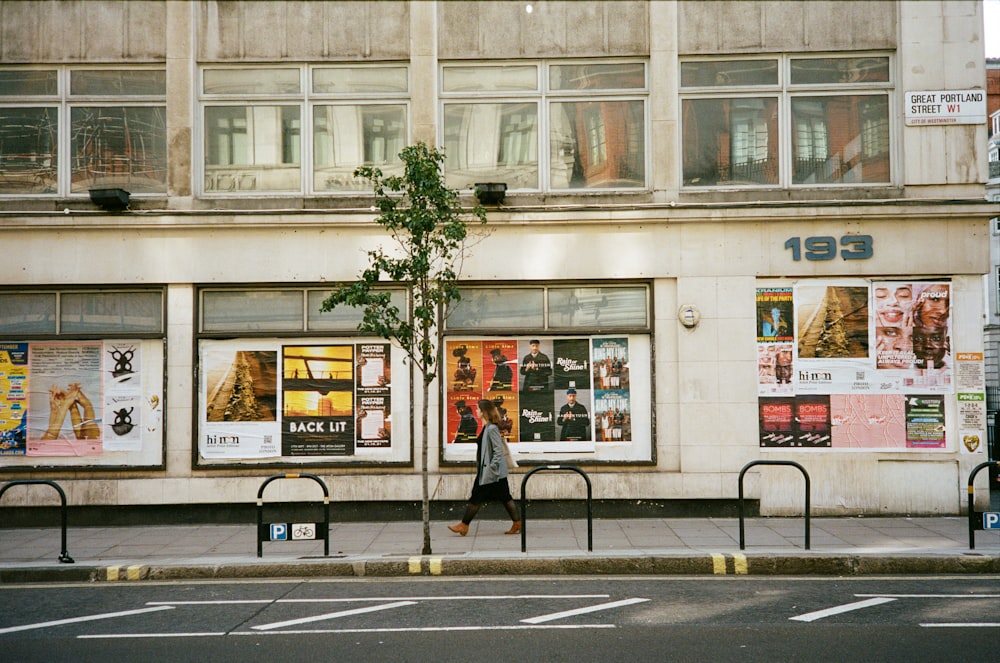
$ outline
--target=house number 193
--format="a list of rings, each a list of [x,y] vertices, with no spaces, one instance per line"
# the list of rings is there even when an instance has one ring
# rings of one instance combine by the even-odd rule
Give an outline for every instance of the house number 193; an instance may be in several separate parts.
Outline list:
[[[838,239],[831,236],[818,236],[814,237],[808,237],[803,240],[799,237],[788,238],[783,247],[792,251],[792,260],[797,261],[801,260],[803,244],[805,251],[805,259],[811,261],[818,261],[833,260],[837,255]],[[846,248],[841,249],[840,255],[843,260],[861,260],[871,258],[873,254],[873,241],[871,235],[846,235],[839,238],[839,245]]]

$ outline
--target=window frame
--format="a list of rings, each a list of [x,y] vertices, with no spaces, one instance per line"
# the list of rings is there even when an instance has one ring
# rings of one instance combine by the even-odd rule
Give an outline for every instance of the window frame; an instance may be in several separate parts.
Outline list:
[[[536,110],[537,156],[536,166],[538,179],[536,187],[512,187],[508,184],[508,193],[545,193],[570,194],[616,192],[648,192],[652,185],[651,168],[652,164],[650,102],[650,70],[648,58],[603,58],[599,59],[547,59],[516,61],[446,61],[438,65],[438,140],[440,145],[447,145],[445,120],[446,106],[496,104],[533,104]],[[637,186],[557,187],[552,186],[552,128],[556,105],[563,103],[601,102],[640,103],[642,108],[642,152],[643,183]],[[579,65],[616,65],[621,64],[642,65],[643,83],[641,87],[627,88],[602,88],[591,91],[576,89],[554,89],[552,85],[552,69],[556,67]],[[449,91],[445,89],[446,73],[450,69],[493,69],[507,67],[536,67],[534,89]],[[452,187],[464,192],[471,192],[475,186],[462,187],[457,185]],[[580,139],[584,144],[589,139],[585,133]],[[445,162],[445,175],[447,179],[449,165]]]
[[[678,186],[684,191],[697,192],[718,191],[728,189],[781,189],[826,188],[889,187],[896,186],[900,165],[898,155],[899,144],[896,94],[898,90],[897,60],[894,52],[865,51],[846,53],[790,53],[764,54],[742,57],[737,54],[725,56],[703,56],[681,57],[678,67],[679,119],[677,133],[680,157]],[[882,97],[886,99],[888,145],[885,155],[889,159],[887,180],[873,182],[795,182],[794,158],[797,135],[792,111],[793,101],[815,97],[859,97],[864,96]],[[685,182],[684,164],[685,156],[685,106],[687,101],[736,99],[739,98],[777,98],[778,178],[775,184],[762,184],[738,182],[725,182],[710,185],[690,184]],[[773,84],[681,85],[681,71],[685,64],[703,62],[736,61],[777,61],[777,77]],[[887,60],[887,80],[841,83],[792,83],[792,63],[796,60],[856,60],[865,58],[878,58]],[[859,127],[858,139],[862,139],[863,127]]]
[[[73,110],[80,108],[106,108],[124,110],[139,108],[158,109],[163,118],[162,152],[163,166],[162,191],[135,191],[125,183],[116,188],[128,188],[133,198],[166,196],[168,186],[167,177],[168,168],[167,123],[166,65],[161,63],[143,65],[119,64],[102,66],[77,64],[69,65],[0,65],[0,71],[52,71],[56,73],[56,91],[52,94],[40,94],[20,96],[0,96],[0,108],[21,109],[56,108],[55,190],[48,192],[0,192],[0,198],[88,198],[90,188],[112,188],[116,184],[95,182],[83,191],[73,191],[73,177],[76,155],[73,151]],[[71,89],[73,73],[90,71],[161,72],[164,79],[164,94],[74,94]]]
[[[412,67],[408,61],[371,63],[319,62],[274,63],[267,65],[213,63],[199,65],[196,100],[197,111],[194,171],[196,195],[206,198],[244,198],[248,196],[282,197],[293,196],[356,196],[368,189],[320,189],[315,186],[316,169],[314,143],[315,137],[314,114],[317,107],[332,106],[367,108],[378,106],[403,106],[403,147],[410,144],[412,120],[411,104],[412,86]],[[235,188],[225,190],[213,190],[205,185],[210,169],[208,162],[210,131],[206,118],[208,107],[232,107],[246,109],[261,107],[299,107],[298,144],[298,188],[279,189]],[[206,72],[227,71],[263,71],[295,68],[298,72],[298,91],[205,93]],[[315,71],[338,70],[383,70],[402,69],[405,80],[405,91],[350,91],[314,92]],[[239,164],[232,164],[221,168],[239,169]],[[358,162],[350,171],[363,165]],[[386,157],[398,156],[387,152]]]

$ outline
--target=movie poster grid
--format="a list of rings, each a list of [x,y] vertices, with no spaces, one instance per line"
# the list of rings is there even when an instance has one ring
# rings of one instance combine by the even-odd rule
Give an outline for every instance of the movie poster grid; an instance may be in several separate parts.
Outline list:
[[[502,436],[523,451],[593,451],[596,444],[630,443],[632,438],[630,405],[629,348],[627,338],[526,338],[446,341],[446,439],[448,444],[474,443],[482,427],[477,406],[479,399],[491,399],[500,411]]]
[[[807,282],[794,286],[758,288],[756,292],[757,353],[760,436],[760,446],[843,449],[945,449],[944,395],[954,391],[954,374],[951,341],[951,283],[942,281],[901,281],[845,282]]]
[[[204,377],[202,394],[204,411],[200,450],[204,458],[339,457],[359,456],[392,447],[391,402],[391,344],[378,342],[341,344],[286,344],[278,348],[218,345],[205,347],[201,354]]]

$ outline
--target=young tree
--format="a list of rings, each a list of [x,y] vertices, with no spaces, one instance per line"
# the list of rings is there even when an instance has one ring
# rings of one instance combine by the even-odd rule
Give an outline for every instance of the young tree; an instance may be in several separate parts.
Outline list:
[[[358,332],[397,342],[422,377],[421,459],[423,537],[422,554],[431,554],[429,493],[428,484],[429,412],[430,387],[439,374],[438,357],[442,339],[442,325],[451,304],[459,299],[457,280],[465,253],[469,222],[477,218],[480,223],[486,223],[486,210],[477,204],[471,211],[461,208],[457,191],[446,189],[442,173],[444,154],[435,148],[420,143],[402,149],[400,156],[405,166],[404,175],[385,177],[379,169],[367,167],[358,168],[354,173],[372,183],[379,215],[376,220],[395,243],[394,251],[382,247],[368,252],[370,263],[356,282],[336,289],[323,303],[322,310],[328,311],[339,305],[363,308],[363,320],[358,327]],[[411,306],[410,316],[391,303],[389,292],[383,289],[388,283],[404,285],[409,291]]]

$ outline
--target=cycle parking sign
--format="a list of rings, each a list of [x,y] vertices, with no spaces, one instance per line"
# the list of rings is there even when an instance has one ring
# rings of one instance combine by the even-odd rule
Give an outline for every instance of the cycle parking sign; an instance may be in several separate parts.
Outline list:
[[[270,523],[268,528],[269,538],[266,540],[273,541],[306,540],[315,540],[322,537],[317,535],[320,530],[318,523]]]

